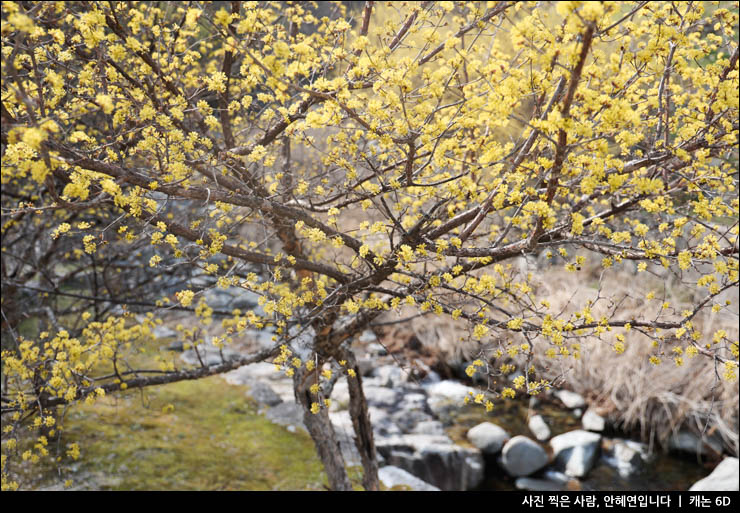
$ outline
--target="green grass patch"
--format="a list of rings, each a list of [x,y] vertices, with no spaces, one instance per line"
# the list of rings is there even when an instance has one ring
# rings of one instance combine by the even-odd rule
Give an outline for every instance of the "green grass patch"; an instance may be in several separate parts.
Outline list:
[[[305,433],[292,433],[272,423],[257,413],[255,404],[245,395],[245,387],[229,385],[217,376],[197,381],[189,381],[105,398],[92,406],[81,405],[70,411],[65,420],[64,443],[77,442],[82,450],[75,474],[69,476],[77,486],[75,476],[106,476],[99,487],[120,490],[323,490],[326,479],[312,442]]]

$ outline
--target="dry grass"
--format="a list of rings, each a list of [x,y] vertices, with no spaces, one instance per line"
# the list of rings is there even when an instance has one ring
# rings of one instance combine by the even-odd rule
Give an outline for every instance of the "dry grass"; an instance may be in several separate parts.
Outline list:
[[[723,444],[725,451],[738,455],[738,381],[729,382],[721,378],[723,368],[706,356],[684,357],[684,364],[679,367],[672,362],[672,348],[679,345],[668,331],[663,346],[656,348],[651,338],[633,329],[627,334],[626,351],[618,355],[613,348],[614,335],[625,330],[616,328],[600,337],[583,337],[577,340],[581,344],[580,359],[564,358],[554,361],[544,357],[545,340],[535,341],[536,353],[535,365],[541,377],[552,378],[565,372],[563,387],[580,393],[616,426],[628,432],[639,431],[645,441],[656,442],[665,447],[669,438],[681,429],[712,436]],[[616,319],[655,319],[666,300],[671,306],[660,317],[666,320],[679,318],[681,312],[706,294],[706,290],[696,290],[689,276],[675,277],[657,267],[642,273],[633,272],[631,262],[602,274],[598,258],[592,258],[578,274],[563,270],[562,264],[523,259],[515,265],[521,274],[533,272],[537,286],[536,297],[551,302],[551,311],[569,313],[582,309],[588,300],[594,301],[593,316],[597,319],[610,313],[615,303],[621,301]],[[409,320],[405,325],[424,345],[437,351],[448,361],[463,361],[481,351],[481,345],[470,340],[466,325],[446,317],[424,316]],[[703,333],[702,343],[711,340],[713,331],[724,329],[731,340],[738,340],[738,291],[736,287],[726,291],[717,301],[731,300],[732,305],[717,313],[701,312],[693,320],[694,326]],[[657,366],[649,363],[649,356],[658,354],[664,362]],[[515,342],[524,342],[508,332],[501,335]],[[653,290],[657,299],[646,301],[644,295]],[[394,314],[383,317],[387,321],[399,318]],[[410,309],[400,315],[414,315]]]

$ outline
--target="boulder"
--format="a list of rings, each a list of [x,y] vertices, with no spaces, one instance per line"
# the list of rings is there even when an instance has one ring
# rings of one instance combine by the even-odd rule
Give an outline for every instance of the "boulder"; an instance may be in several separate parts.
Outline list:
[[[484,422],[470,429],[467,434],[468,440],[485,454],[492,455],[498,454],[506,442],[512,437],[504,429],[490,422]]]
[[[248,384],[249,389],[248,393],[258,404],[270,406],[274,406],[284,401],[268,384],[260,381],[254,381]]]
[[[204,366],[215,366],[233,360],[239,359],[241,355],[235,351],[227,348],[220,350],[216,347],[211,345],[199,345],[197,355],[195,349],[189,349],[183,352],[180,356],[183,361],[189,365],[197,366],[201,366],[201,361]]]
[[[265,415],[267,419],[276,424],[286,426],[292,433],[297,428],[307,431],[303,422],[303,412],[301,406],[293,402],[294,403],[282,402],[266,410]]]
[[[582,424],[584,429],[589,431],[602,432],[605,428],[605,421],[604,417],[600,416],[592,409],[588,409],[584,414],[582,418]]]
[[[565,390],[559,390],[553,393],[567,408],[571,409],[582,408],[586,406],[585,399],[581,395],[571,391]]]
[[[432,415],[418,409],[410,410],[406,410],[404,409],[397,412],[392,415],[392,418],[396,425],[405,433],[410,433],[414,431],[418,424],[423,423],[421,422],[435,421]]]
[[[480,484],[484,475],[484,467],[482,455],[477,449],[467,448],[454,444],[447,436],[433,435],[409,434],[393,437],[383,438],[376,440],[376,447],[378,452],[388,464],[402,468],[419,478],[443,490],[469,490]]]
[[[541,479],[537,479],[526,477],[521,477],[516,479],[515,483],[515,487],[520,490],[537,491],[566,491],[567,489],[566,485],[562,483]]]
[[[713,471],[710,475],[700,480],[690,487],[690,491],[694,492],[701,491],[739,491],[740,470],[740,466],[738,458],[730,457],[725,457],[722,461]]]
[[[445,435],[444,427],[442,423],[436,420],[429,420],[420,422],[416,425],[410,433],[413,434],[440,435]]]
[[[682,431],[673,435],[669,440],[668,444],[669,450],[694,454],[705,456],[722,454],[722,445],[718,440],[706,436],[701,438],[692,432],[688,431]]]
[[[542,441],[549,439],[551,435],[551,431],[544,418],[540,415],[534,415],[529,419],[528,426],[530,430],[535,436],[537,440]]]
[[[504,445],[501,457],[499,461],[504,470],[511,476],[519,477],[528,476],[541,469],[548,463],[549,459],[546,452],[539,444],[524,436],[519,435],[512,438]]]
[[[477,389],[472,388],[452,380],[444,380],[433,383],[424,385],[428,397],[427,402],[432,412],[440,420],[447,425],[452,423],[452,418],[454,413],[459,411],[463,405],[466,397],[468,397],[470,392],[477,393]]]
[[[375,368],[371,375],[379,379],[381,386],[393,388],[402,386],[404,384],[408,381],[408,373],[396,365],[385,365]]]
[[[583,477],[588,473],[595,463],[599,453],[601,438],[599,434],[583,430],[576,430],[553,437],[549,442],[553,450],[553,455],[556,463],[559,467],[564,469],[565,474],[575,477]]]
[[[366,399],[368,405],[382,408],[391,409],[397,406],[398,398],[395,390],[380,386],[375,386],[364,384],[363,386]]]
[[[618,471],[619,475],[625,478],[637,474],[642,468],[644,463],[650,459],[650,455],[646,445],[631,440],[616,439],[612,440],[605,440],[602,444],[603,453],[602,454],[602,460],[608,465],[614,468]]]
[[[378,476],[381,482],[388,488],[392,488],[395,486],[405,486],[409,488],[413,491],[441,491],[438,487],[432,485],[420,479],[399,467],[388,465],[379,469]]]

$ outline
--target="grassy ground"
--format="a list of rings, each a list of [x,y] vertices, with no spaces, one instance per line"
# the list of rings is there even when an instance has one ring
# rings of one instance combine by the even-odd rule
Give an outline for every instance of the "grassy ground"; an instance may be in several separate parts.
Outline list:
[[[104,399],[91,406],[77,406],[66,415],[62,444],[77,442],[81,449],[81,458],[58,478],[52,470],[34,478],[34,486],[58,488],[63,480],[70,479],[72,488],[130,490],[323,490],[326,479],[310,438],[303,433],[291,433],[284,428],[273,424],[257,413],[255,404],[245,395],[245,387],[229,385],[219,376],[198,381],[184,382]]]

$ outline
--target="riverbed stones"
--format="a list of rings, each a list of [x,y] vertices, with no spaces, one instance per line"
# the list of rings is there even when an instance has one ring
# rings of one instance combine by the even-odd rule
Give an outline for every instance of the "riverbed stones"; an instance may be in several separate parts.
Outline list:
[[[267,419],[276,424],[284,426],[293,432],[298,428],[307,431],[303,422],[303,417],[304,415],[301,406],[294,402],[293,403],[283,402],[269,408],[264,412]]]
[[[452,423],[452,413],[459,410],[463,404],[465,398],[469,396],[471,392],[476,394],[477,390],[452,380],[444,380],[424,386],[428,397],[428,405],[431,410],[443,423],[447,425]]]
[[[260,381],[253,381],[248,384],[249,389],[248,393],[257,403],[261,405],[274,406],[284,401],[268,384]]]
[[[567,475],[580,478],[586,476],[595,463],[599,453],[601,438],[600,434],[595,433],[583,430],[575,430],[554,437],[550,440],[550,444],[553,450],[553,455],[557,466],[563,470]]]
[[[441,491],[438,487],[432,485],[420,479],[401,468],[392,465],[388,465],[379,469],[378,474],[379,479],[387,488],[391,488],[398,486],[408,487],[411,491]]]
[[[456,490],[468,490],[474,488],[482,481],[484,473],[483,459],[479,450],[455,445],[447,436],[435,435],[408,434],[376,440],[376,447],[387,463],[401,468],[421,479],[445,491]]]
[[[722,453],[722,446],[719,441],[710,437],[700,437],[689,431],[681,431],[669,438],[669,450],[705,456],[713,454],[718,455]]]
[[[489,422],[484,422],[470,429],[467,434],[468,440],[485,454],[492,455],[498,454],[506,442],[512,437],[504,429],[497,425]]]
[[[548,462],[548,457],[546,451],[538,444],[525,436],[519,435],[510,439],[503,447],[500,462],[503,469],[510,475],[516,477],[522,477],[530,475],[544,467]]]
[[[586,405],[585,399],[581,395],[571,391],[565,390],[559,390],[553,393],[567,408],[571,409],[584,408]]]
[[[588,409],[584,414],[582,418],[582,424],[584,429],[589,431],[600,432],[604,431],[605,427],[605,419],[594,411],[593,409]]]
[[[235,351],[227,348],[220,350],[216,347],[211,345],[202,345],[198,347],[197,353],[193,348],[183,352],[181,356],[182,360],[189,365],[198,366],[204,365],[207,366],[216,366],[234,360],[239,359],[241,355]]]
[[[390,364],[378,367],[373,370],[371,375],[379,380],[380,385],[386,387],[400,387],[408,381],[408,373],[402,369],[398,365]]]
[[[542,479],[538,479],[526,477],[520,477],[515,480],[515,487],[520,490],[535,491],[563,491],[567,490],[567,486],[561,483]]]
[[[689,491],[695,492],[702,491],[739,491],[740,469],[740,459],[732,457],[725,457],[722,461],[713,471],[711,474],[692,485]]]
[[[534,435],[537,440],[541,441],[545,441],[551,437],[551,431],[544,418],[540,415],[535,415],[530,418],[528,422],[528,426],[530,430]]]

